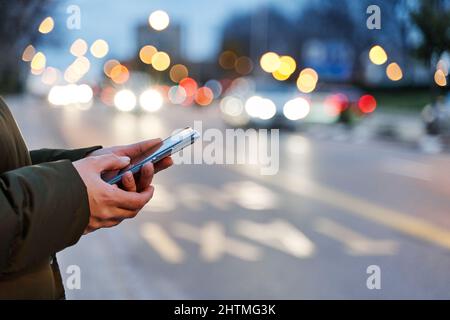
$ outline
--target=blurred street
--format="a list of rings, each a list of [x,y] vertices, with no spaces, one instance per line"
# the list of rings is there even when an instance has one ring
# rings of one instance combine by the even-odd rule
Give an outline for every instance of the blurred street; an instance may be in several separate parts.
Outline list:
[[[82,273],[82,290],[66,290],[69,299],[205,299],[234,298],[238,299],[393,298],[450,298],[450,180],[448,173],[450,158],[448,154],[427,155],[411,147],[381,141],[372,137],[360,138],[341,132],[338,139],[322,138],[308,132],[282,132],[280,139],[280,172],[274,176],[261,176],[257,168],[237,165],[177,165],[154,178],[155,196],[135,220],[125,221],[114,230],[101,230],[83,237],[77,245],[58,254],[63,278],[67,277],[66,268],[70,265],[79,265]],[[194,120],[202,120],[204,128],[227,128],[218,115],[219,109],[216,104],[204,109],[178,106],[164,106],[164,112],[138,114],[118,112],[95,102],[88,112],[71,107],[50,107],[45,100],[11,95],[7,100],[30,149],[45,147],[73,148],[100,144],[105,146],[129,143],[155,137],[167,137],[174,129],[193,125]],[[381,268],[381,290],[368,290],[366,268],[375,264]]]

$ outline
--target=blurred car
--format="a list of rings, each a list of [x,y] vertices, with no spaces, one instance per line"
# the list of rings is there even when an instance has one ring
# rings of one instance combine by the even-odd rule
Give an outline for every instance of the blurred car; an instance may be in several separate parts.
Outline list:
[[[145,112],[151,113],[158,112],[165,105],[166,101],[165,97],[166,97],[163,86],[153,83],[146,73],[134,71],[125,85],[118,85],[108,81],[105,82],[98,91],[98,96],[103,104],[114,107],[116,111],[138,113]]]
[[[445,96],[441,96],[435,104],[430,104],[426,105],[422,112],[422,117],[425,124],[427,133],[431,135],[450,135],[450,93]]]
[[[295,85],[283,83],[265,82],[257,82],[250,78],[240,78],[233,81],[233,83],[225,93],[221,101],[220,106],[222,117],[228,125],[239,127],[289,128],[294,129],[305,123],[325,123],[346,122],[348,118],[375,111],[374,99],[369,101],[368,96],[363,96],[360,91],[352,87],[338,88],[324,88],[309,94],[302,94]]]

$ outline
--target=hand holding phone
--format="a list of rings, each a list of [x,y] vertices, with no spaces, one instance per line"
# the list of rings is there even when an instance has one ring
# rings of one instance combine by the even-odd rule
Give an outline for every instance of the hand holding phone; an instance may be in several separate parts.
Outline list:
[[[141,155],[132,159],[130,165],[117,172],[118,171],[110,171],[102,173],[102,178],[110,184],[116,184],[120,183],[123,177],[127,172],[131,172],[133,174],[138,174],[144,165],[149,162],[155,163],[179,151],[195,142],[199,137],[199,133],[189,127],[187,127],[164,140],[159,144],[154,147],[144,151]]]

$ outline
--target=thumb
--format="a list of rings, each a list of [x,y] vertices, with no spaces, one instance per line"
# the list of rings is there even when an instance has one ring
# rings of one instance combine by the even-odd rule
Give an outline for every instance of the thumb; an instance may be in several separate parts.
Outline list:
[[[121,169],[125,167],[130,164],[130,158],[125,156],[120,157],[113,154],[109,154],[107,155],[103,155],[95,157],[96,159],[95,161],[98,172]]]

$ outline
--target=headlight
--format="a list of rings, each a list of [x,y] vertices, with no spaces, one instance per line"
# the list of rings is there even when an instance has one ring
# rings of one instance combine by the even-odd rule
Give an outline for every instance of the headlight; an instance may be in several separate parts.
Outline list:
[[[247,100],[245,106],[245,110],[249,116],[255,118],[259,118],[263,120],[267,120],[273,118],[276,113],[276,107],[272,100],[262,98],[258,96],[253,96]]]
[[[223,113],[232,117],[237,117],[241,115],[244,109],[242,101],[235,97],[229,96],[224,98],[223,98],[220,105],[221,110]]]
[[[246,101],[245,106],[245,110],[250,117],[252,117],[257,118],[259,115],[259,109],[261,104],[262,98],[258,96],[253,96]]]
[[[64,86],[56,86],[52,87],[48,95],[48,100],[51,104],[61,106],[75,104],[80,104],[87,105],[92,101],[93,97],[93,93],[92,89],[89,85],[85,84],[79,85],[71,84]]]
[[[151,112],[155,112],[159,110],[162,107],[163,103],[163,98],[161,94],[158,91],[150,89],[145,91],[140,95],[139,102],[141,107],[146,111]]]
[[[117,92],[114,97],[114,104],[118,110],[123,111],[132,111],[136,106],[136,97],[134,93],[132,91],[123,89]]]
[[[309,113],[310,111],[310,103],[305,99],[300,97],[291,100],[286,103],[283,108],[283,113],[286,118],[293,121],[302,119],[306,117]]]
[[[93,96],[93,92],[92,88],[89,85],[85,84],[81,84],[83,85],[79,85],[77,89],[78,95],[78,101],[81,103],[88,103],[92,100]]]
[[[61,105],[65,105],[66,103],[66,96],[65,91],[63,86],[53,86],[49,92],[48,96],[48,100],[51,104],[60,106]]]
[[[276,107],[273,101],[269,99],[263,99],[261,103],[260,109],[259,112],[259,118],[263,120],[268,120],[274,117],[276,113]]]

